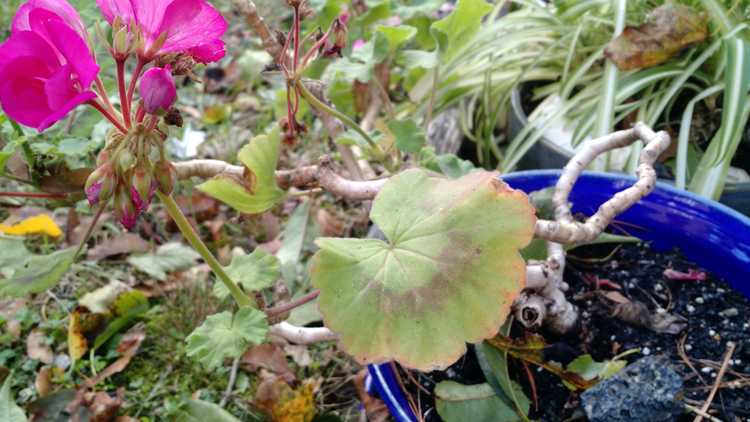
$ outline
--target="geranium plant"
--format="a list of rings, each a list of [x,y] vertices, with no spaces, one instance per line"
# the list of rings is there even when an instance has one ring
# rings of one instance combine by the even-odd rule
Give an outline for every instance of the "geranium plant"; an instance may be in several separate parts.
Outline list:
[[[528,328],[547,326],[563,333],[576,323],[577,311],[564,297],[567,286],[562,277],[565,260],[563,244],[593,241],[617,215],[652,190],[655,182],[654,162],[670,143],[667,133],[655,133],[643,124],[605,136],[579,153],[563,171],[553,198],[555,220],[538,219],[527,195],[505,184],[496,172],[477,170],[451,178],[406,160],[409,150],[416,126],[409,122],[393,127],[391,140],[376,137],[328,103],[318,84],[301,76],[315,60],[337,55],[346,47],[348,14],[341,14],[325,32],[302,34],[301,22],[305,17],[305,1],[287,0],[293,14],[293,28],[280,39],[271,33],[251,2],[240,0],[236,4],[272,56],[287,85],[287,112],[276,128],[254,138],[238,152],[239,166],[216,160],[170,161],[164,146],[169,126],[175,123],[177,95],[173,76],[188,74],[195,64],[217,61],[225,54],[221,38],[227,26],[221,15],[206,0],[97,0],[101,11],[111,26],[111,36],[90,37],[77,13],[65,0],[30,0],[20,8],[13,22],[10,38],[0,45],[0,103],[8,117],[42,132],[79,105],[93,106],[113,125],[84,190],[89,202],[100,212],[110,204],[123,227],[131,229],[157,196],[188,241],[210,267],[221,284],[215,290],[218,295],[231,295],[239,309],[211,316],[187,338],[188,353],[210,368],[222,365],[225,358],[237,358],[250,345],[264,342],[269,334],[300,343],[339,340],[341,347],[363,363],[395,360],[408,367],[426,370],[448,367],[466,351],[465,344],[494,337],[512,312]],[[370,219],[381,229],[385,239],[318,238],[310,272],[314,290],[289,303],[267,304],[256,292],[274,284],[280,273],[278,259],[261,251],[235,258],[231,265],[223,268],[197,234],[171,196],[178,180],[194,177],[208,179],[198,188],[243,212],[261,213],[279,204],[293,188],[315,189],[351,201],[372,201]],[[307,101],[328,128],[344,124],[361,138],[358,146],[381,175],[368,181],[344,175],[330,156],[324,156],[317,164],[277,170],[281,141],[293,142],[308,130],[297,118],[302,100]],[[643,140],[638,182],[617,194],[584,222],[574,220],[567,197],[581,172],[597,155]],[[90,47],[95,43],[105,43],[117,69],[118,105],[112,104],[98,75],[99,67]],[[52,286],[66,269],[58,265],[42,281],[17,275],[0,282],[0,292],[7,294],[37,293]],[[282,320],[289,311],[317,298],[326,327],[296,327]],[[548,241],[548,259],[540,262],[525,262],[519,252],[535,237]],[[439,36],[441,47],[450,52],[449,37]],[[451,16],[438,27],[451,28]],[[346,148],[339,155],[356,154]]]

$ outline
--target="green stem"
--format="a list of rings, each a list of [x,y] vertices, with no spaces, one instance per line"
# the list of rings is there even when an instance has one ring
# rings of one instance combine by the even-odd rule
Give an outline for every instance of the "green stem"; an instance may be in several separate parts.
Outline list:
[[[203,242],[190,224],[171,195],[165,195],[157,190],[157,195],[165,206],[170,216],[175,222],[183,235],[209,266],[216,275],[224,284],[240,307],[256,307],[253,301],[245,294],[229,276],[218,261]]]
[[[355,122],[349,117],[337,110],[329,106],[322,101],[318,99],[315,95],[310,92],[303,82],[297,79],[296,85],[303,97],[314,107],[337,118],[346,125],[355,131],[363,137],[373,151],[379,155],[377,158],[382,160],[384,154],[377,143]]]

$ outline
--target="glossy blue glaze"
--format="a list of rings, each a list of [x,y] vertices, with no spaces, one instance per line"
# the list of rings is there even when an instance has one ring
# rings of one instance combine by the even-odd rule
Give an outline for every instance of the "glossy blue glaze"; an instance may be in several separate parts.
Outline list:
[[[667,250],[677,247],[689,259],[705,269],[722,278],[734,288],[750,298],[750,218],[718,203],[659,182],[654,191],[618,217],[616,226],[631,235],[649,241],[654,250]],[[579,179],[570,196],[574,213],[593,214],[601,203],[635,182],[635,178],[616,174],[592,172],[585,172]],[[379,365],[370,365],[369,370],[373,386],[380,396],[386,403],[395,419],[400,422],[413,422],[417,420],[411,411],[388,363]],[[511,187],[530,192],[554,186],[560,174],[559,170],[539,170],[513,173],[502,177]]]

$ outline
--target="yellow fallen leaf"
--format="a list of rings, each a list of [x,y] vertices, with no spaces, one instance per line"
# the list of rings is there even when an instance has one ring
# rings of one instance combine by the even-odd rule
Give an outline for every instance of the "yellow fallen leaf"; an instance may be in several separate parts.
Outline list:
[[[0,233],[11,235],[28,235],[45,234],[52,237],[58,237],[62,235],[62,231],[50,216],[44,214],[39,215],[27,218],[16,224],[10,225],[0,224]]]

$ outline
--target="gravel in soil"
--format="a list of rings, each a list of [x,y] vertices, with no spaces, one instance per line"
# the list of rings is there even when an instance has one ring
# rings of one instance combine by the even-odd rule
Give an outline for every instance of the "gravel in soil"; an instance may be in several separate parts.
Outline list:
[[[682,257],[678,251],[659,253],[652,251],[647,244],[621,244],[613,249],[600,246],[578,248],[569,253],[566,280],[571,286],[568,296],[581,310],[581,329],[560,338],[544,333],[550,347],[545,356],[565,364],[581,354],[590,353],[596,361],[608,360],[627,350],[640,349],[640,353],[629,354],[625,359],[632,362],[645,355],[659,355],[667,358],[684,379],[684,400],[698,407],[705,401],[718,373],[728,342],[735,342],[736,348],[722,382],[735,385],[722,387],[712,402],[711,414],[724,421],[750,421],[750,302],[739,292],[707,273],[705,280],[671,280],[663,275],[666,268],[686,272],[700,269]],[[678,335],[657,333],[642,327],[636,327],[612,316],[612,305],[595,292],[592,275],[621,286],[620,293],[628,299],[646,304],[651,312],[667,312],[685,317],[688,327]],[[451,380],[466,384],[483,383],[484,378],[470,346],[469,353],[445,371],[426,373],[412,372],[411,377],[400,371],[402,380],[428,422],[441,421],[434,408],[434,398],[422,390],[433,391],[435,384],[443,380]],[[530,417],[541,421],[586,420],[579,406],[578,395],[567,389],[557,377],[539,368],[532,368],[539,406],[536,410],[533,403]],[[532,397],[529,379],[522,366],[511,361],[512,377],[522,384],[528,396]],[[678,353],[680,343],[696,371],[692,370]],[[695,415],[686,413],[678,420],[691,421]],[[514,326],[512,336],[519,335],[522,329]],[[417,387],[412,380],[419,381],[421,389]]]

